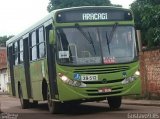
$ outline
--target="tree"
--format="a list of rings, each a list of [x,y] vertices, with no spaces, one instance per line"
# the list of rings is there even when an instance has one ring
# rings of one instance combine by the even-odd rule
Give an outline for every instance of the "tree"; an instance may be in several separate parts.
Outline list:
[[[1,36],[0,39],[0,47],[5,47],[6,45],[6,41],[13,37],[14,36]]]
[[[142,40],[143,44],[147,45],[150,48],[160,46],[160,0],[136,0],[135,2],[131,4],[131,8],[133,12],[135,17],[136,27],[142,31]]]
[[[55,9],[62,8],[72,7],[83,6],[101,6],[102,5],[103,6],[108,5],[112,5],[110,1],[111,0],[50,0],[49,4],[47,8],[49,12],[50,12]]]

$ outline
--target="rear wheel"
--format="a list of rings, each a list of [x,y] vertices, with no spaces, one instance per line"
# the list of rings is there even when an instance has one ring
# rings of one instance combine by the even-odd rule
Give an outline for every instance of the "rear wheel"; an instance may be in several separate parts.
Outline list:
[[[121,103],[122,97],[120,96],[117,96],[113,97],[107,97],[108,103],[110,107],[110,109],[119,109],[121,105]]]
[[[19,86],[19,96],[22,109],[26,109],[29,108],[29,100],[25,99],[23,99],[23,96],[21,86]]]
[[[30,104],[32,108],[34,108],[38,106],[38,101],[32,101],[34,102]]]

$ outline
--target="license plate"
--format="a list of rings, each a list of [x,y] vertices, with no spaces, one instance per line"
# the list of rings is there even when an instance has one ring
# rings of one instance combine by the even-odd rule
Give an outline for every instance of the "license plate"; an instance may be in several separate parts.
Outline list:
[[[100,93],[104,93],[111,92],[113,90],[109,88],[104,87],[106,88],[101,88],[97,91]]]
[[[81,77],[81,81],[97,81],[98,79],[98,75],[82,75]]]

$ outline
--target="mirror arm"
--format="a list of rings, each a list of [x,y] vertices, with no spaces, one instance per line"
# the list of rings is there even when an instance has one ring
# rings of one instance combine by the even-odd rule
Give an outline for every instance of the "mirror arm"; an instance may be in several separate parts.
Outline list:
[[[54,30],[50,30],[49,33],[49,44],[55,44],[55,31]]]

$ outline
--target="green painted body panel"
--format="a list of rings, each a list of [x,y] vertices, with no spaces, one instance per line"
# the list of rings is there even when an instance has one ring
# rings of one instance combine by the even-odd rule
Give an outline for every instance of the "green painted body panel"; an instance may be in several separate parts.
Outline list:
[[[42,91],[42,82],[44,77],[45,79],[45,73],[44,75],[45,71],[45,61],[43,60],[37,60],[39,61],[35,61],[31,63],[30,64],[30,70],[31,82],[32,92],[32,96],[34,100],[43,100]]]
[[[26,89],[26,83],[24,71],[24,66],[22,65],[16,65],[18,66],[14,66],[14,75],[15,81],[16,93],[16,97],[20,96],[18,94],[18,82],[20,82],[22,90],[22,92],[24,99],[28,99],[27,90],[26,91],[27,87]]]
[[[100,26],[109,25],[107,26],[111,25],[115,25],[113,24],[118,23],[120,25],[134,25],[134,21],[110,21],[106,22],[79,22],[77,23],[81,26]],[[54,26],[59,27],[71,27],[75,26],[75,23],[54,23]]]
[[[35,100],[39,100],[37,101],[43,100],[42,91],[42,80],[45,79],[48,83],[48,75],[47,66],[47,62],[46,58],[44,59],[43,59],[36,61],[30,63],[30,71],[31,85],[31,89],[32,99]],[[14,75],[15,81],[16,93],[16,97],[19,97],[18,92],[18,81],[21,84],[22,92],[24,100],[25,99],[29,99],[28,97],[26,83],[25,74],[23,73],[25,73],[23,65],[16,65],[18,66],[14,66]],[[12,94],[12,89],[10,91]],[[10,86],[11,89],[11,84],[9,84]]]
[[[83,99],[88,99],[101,97],[114,96],[132,95],[139,94],[141,93],[141,83],[139,78],[137,78],[134,82],[124,85],[123,86],[121,82],[105,84],[86,84],[88,85],[84,88],[81,88],[70,86],[66,84],[63,83],[59,77],[58,82],[59,99],[62,101],[78,100]],[[92,67],[97,68],[103,67],[128,66],[130,67],[130,69],[126,71],[128,77],[132,76],[138,69],[138,62],[134,62],[136,63],[126,64],[113,65],[103,66],[91,66],[85,67],[87,69]],[[57,72],[60,73],[64,74],[66,76],[70,79],[73,80],[74,70],[77,67],[72,67],[60,66],[57,65]],[[103,74],[99,74],[98,77],[99,80],[106,78],[109,80],[123,79],[122,72],[117,72],[115,73]],[[121,91],[121,92],[116,94],[102,95],[98,95],[98,88],[99,89],[104,87],[111,88],[111,89],[115,89],[118,88],[114,91]],[[97,95],[91,96],[87,94],[91,93],[90,94],[96,93]],[[89,90],[94,90],[90,92],[88,92],[86,91]],[[122,89],[118,89],[120,87],[122,87]],[[84,67],[83,66],[82,69],[84,69]],[[78,67],[80,69],[81,67]]]
[[[98,98],[110,96],[125,95],[131,95],[140,94],[141,92],[141,83],[140,78],[137,78],[134,82],[124,85],[121,84],[121,82],[116,83],[104,84],[86,84],[88,85],[84,88],[80,88],[72,86],[66,84],[57,76],[58,91],[59,95],[59,100],[62,101],[80,100],[85,99]],[[46,59],[45,59],[30,63],[30,70],[32,86],[32,95],[34,100],[43,100],[42,91],[42,81],[44,77],[47,81],[47,82],[49,86],[48,79],[47,63]],[[121,66],[128,66],[131,68],[130,69],[126,71],[128,77],[132,76],[135,72],[136,71],[138,70],[139,64],[140,63],[136,62],[134,63],[127,64],[111,65],[91,66],[73,67],[56,65],[57,69],[57,73],[62,73],[69,78],[69,79],[74,80],[73,75],[74,77],[74,70],[78,68],[78,69],[91,68],[99,68]],[[21,65],[19,66],[15,66],[14,69],[15,78],[16,92],[18,92],[18,81],[21,82],[24,99],[28,99],[24,74],[24,69]],[[89,96],[87,90],[96,90],[91,92],[92,93],[97,93],[97,91],[95,91],[99,89],[104,87],[111,88],[111,89],[121,87],[123,87],[123,89],[119,89],[115,91],[121,91],[121,93],[109,95],[105,95]],[[123,72],[115,72],[117,73],[101,74],[98,75],[99,79],[108,78],[106,79],[111,80],[122,79],[123,78],[122,73]],[[18,97],[18,93],[16,93],[17,98]],[[44,65],[44,68],[42,68],[43,66],[41,65]]]

